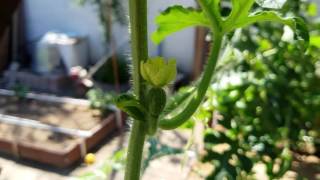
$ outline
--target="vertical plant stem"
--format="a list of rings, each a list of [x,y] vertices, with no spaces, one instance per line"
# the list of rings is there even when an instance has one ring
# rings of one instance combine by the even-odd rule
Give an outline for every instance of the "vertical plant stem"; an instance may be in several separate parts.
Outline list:
[[[138,180],[140,179],[141,165],[143,150],[144,143],[145,139],[145,128],[144,124],[139,121],[135,120],[132,127],[129,142],[129,144],[127,152],[127,156],[125,174],[125,180]]]
[[[129,0],[129,8],[130,24],[132,56],[132,68],[133,88],[134,92],[143,105],[144,103],[144,87],[140,73],[140,65],[141,61],[147,60],[148,56],[147,30],[147,0]],[[138,120],[134,120],[133,123],[130,136],[127,155],[125,175],[125,180],[139,180],[140,178],[141,164],[143,149],[146,133],[146,128],[143,122]]]
[[[132,60],[133,70],[132,74],[133,80],[133,85],[134,91],[138,97],[139,98],[143,99],[143,90],[144,90],[140,73],[140,62],[142,61],[146,61],[148,57],[148,53],[147,30],[147,0],[129,0],[130,22],[131,41],[132,51]]]

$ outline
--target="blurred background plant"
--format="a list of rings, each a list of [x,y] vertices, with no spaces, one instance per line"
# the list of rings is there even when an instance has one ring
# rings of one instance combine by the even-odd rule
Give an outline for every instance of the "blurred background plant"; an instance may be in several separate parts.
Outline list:
[[[106,62],[106,63],[101,66],[93,76],[93,78],[97,81],[104,83],[110,84],[114,84],[115,82],[115,75],[114,71],[115,71],[112,64],[112,58],[109,58]],[[130,77],[129,72],[129,61],[125,55],[116,54],[117,63],[118,71],[119,79],[118,79],[120,84],[124,84],[129,82]]]
[[[104,92],[103,90],[96,88],[92,88],[94,89],[89,90],[86,95],[90,103],[91,108],[96,109],[97,109],[103,114],[108,114],[109,111],[110,113],[110,104],[112,104],[113,100],[114,97],[116,93],[114,92]]]
[[[28,87],[21,84],[17,84],[13,86],[13,90],[16,97],[20,99],[25,99],[29,91],[29,88]]]
[[[195,121],[201,121],[206,127],[203,136],[205,153],[201,158],[202,162],[213,164],[213,170],[206,179],[233,179],[237,178],[244,179],[254,179],[256,171],[254,167],[258,164],[264,164],[267,176],[271,179],[282,178],[286,172],[292,168],[292,163],[296,158],[296,154],[319,155],[320,147],[320,119],[318,110],[320,106],[320,29],[320,20],[315,18],[317,14],[317,5],[304,0],[287,1],[281,13],[291,16],[293,14],[303,18],[308,24],[310,32],[310,45],[307,50],[297,42],[293,42],[294,35],[290,28],[274,23],[259,23],[252,27],[239,30],[229,35],[228,44],[217,69],[217,73],[211,87],[207,93],[205,102],[199,108],[197,112],[183,127],[188,128],[195,128]],[[177,149],[160,143],[154,138],[149,138],[148,142],[149,146],[143,166],[143,171],[147,168],[152,160],[168,155],[183,153],[183,149]],[[92,103],[92,107],[105,111],[115,95],[110,93],[105,94],[102,90],[94,89],[87,94]],[[126,157],[122,149],[111,158],[118,158],[118,160],[107,160],[100,170],[106,178],[114,170],[118,171],[123,169],[124,161],[117,161]],[[95,79],[114,84],[111,69],[111,60],[107,62],[95,75]],[[118,57],[120,81],[128,81],[127,66],[123,57]],[[181,93],[176,95],[182,97],[185,92],[190,90],[190,86],[180,90]],[[82,177],[96,177],[96,172],[90,172]],[[223,13],[227,15],[230,7],[224,3],[225,8]]]
[[[214,82],[207,94],[206,100],[198,110],[191,120],[184,125],[184,127],[193,128],[196,121],[202,121],[207,128],[204,133],[204,140],[205,154],[201,161],[211,163],[214,169],[207,179],[217,179],[254,178],[254,166],[258,163],[263,163],[266,168],[266,173],[270,179],[281,178],[291,167],[295,153],[306,154],[319,154],[320,149],[319,144],[320,137],[319,130],[320,86],[320,50],[320,38],[319,21],[315,17],[317,13],[317,4],[302,0],[294,0],[286,3],[281,13],[289,16],[292,12],[301,17],[308,23],[311,36],[311,42],[306,53],[304,48],[297,42],[293,42],[293,32],[287,27],[274,23],[259,23],[252,27],[240,30],[230,34],[225,52],[218,67]],[[224,14],[228,14],[229,5],[225,3]]]
[[[74,0],[76,3],[83,6],[87,3],[93,4],[97,6],[98,10],[98,14],[100,21],[101,24],[104,30],[104,35],[106,40],[110,41],[111,31],[111,22],[114,20],[120,24],[123,25],[127,25],[128,21],[125,13],[126,11],[124,5],[123,0]]]

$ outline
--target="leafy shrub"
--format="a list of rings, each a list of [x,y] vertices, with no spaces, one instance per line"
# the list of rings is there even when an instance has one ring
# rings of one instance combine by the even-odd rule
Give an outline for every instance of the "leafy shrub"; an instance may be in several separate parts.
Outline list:
[[[110,57],[105,64],[95,73],[94,78],[95,79],[98,81],[111,84],[115,83],[114,69],[112,64],[112,60]],[[128,61],[125,56],[126,55],[118,55],[116,56],[118,69],[119,81],[121,83],[128,83],[129,79],[129,71],[128,73],[129,66]]]
[[[104,92],[100,89],[92,89],[88,91],[86,95],[90,103],[91,108],[96,109],[98,109],[101,113],[105,115],[109,113],[110,111],[110,104],[112,104],[115,94],[114,92],[110,92],[108,93]]]
[[[207,153],[203,158],[203,162],[212,162],[214,166],[214,171],[207,179],[220,179],[224,177],[230,179],[249,176],[253,174],[253,165],[258,162],[265,163],[267,173],[270,179],[282,177],[291,167],[291,163],[293,158],[292,151],[307,151],[301,148],[301,144],[317,142],[313,141],[306,142],[302,139],[316,140],[319,133],[315,124],[319,114],[317,110],[320,106],[319,66],[320,54],[317,43],[311,44],[307,52],[297,43],[291,43],[291,31],[276,24],[264,23],[249,29],[237,31],[231,36],[230,43],[222,58],[221,64],[215,77],[216,80],[207,93],[207,100],[202,104],[194,118],[204,120],[211,128],[207,128],[204,138]],[[298,1],[285,4],[284,12],[296,8],[297,14],[309,6]],[[216,147],[221,144],[225,145],[223,152],[217,152]],[[320,33],[318,28],[310,39],[315,38]],[[310,28],[318,26],[311,23]]]

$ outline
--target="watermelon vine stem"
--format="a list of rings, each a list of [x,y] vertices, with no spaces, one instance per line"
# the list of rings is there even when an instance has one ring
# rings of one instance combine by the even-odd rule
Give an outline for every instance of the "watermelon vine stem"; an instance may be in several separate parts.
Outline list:
[[[143,79],[141,78],[140,71],[140,62],[148,59],[148,52],[147,29],[147,0],[129,0],[130,31],[131,35],[132,64],[132,68],[133,88],[134,92],[141,104],[145,104],[144,102],[145,96]],[[141,121],[137,120],[133,120],[129,142],[127,154],[125,174],[125,180],[139,180],[140,178],[142,156],[145,138],[146,136],[146,125]]]

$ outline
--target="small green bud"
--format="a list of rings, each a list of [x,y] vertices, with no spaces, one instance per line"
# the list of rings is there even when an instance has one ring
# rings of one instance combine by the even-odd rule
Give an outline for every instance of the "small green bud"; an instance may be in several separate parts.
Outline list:
[[[155,57],[149,59],[145,62],[141,62],[140,66],[141,70],[141,74],[144,79],[153,86],[159,88],[164,86],[170,83],[170,82],[176,78],[177,71],[176,66],[176,60],[172,59],[166,61],[161,57]]]
[[[154,116],[158,116],[163,110],[166,104],[166,95],[165,91],[161,88],[151,88],[148,93],[147,96],[148,106],[149,104],[148,110],[150,114]]]
[[[158,125],[158,121],[160,113],[162,112],[166,104],[166,95],[165,91],[161,88],[151,88],[148,92],[147,96],[148,108],[148,126],[147,133],[150,135],[154,135],[156,132]]]

